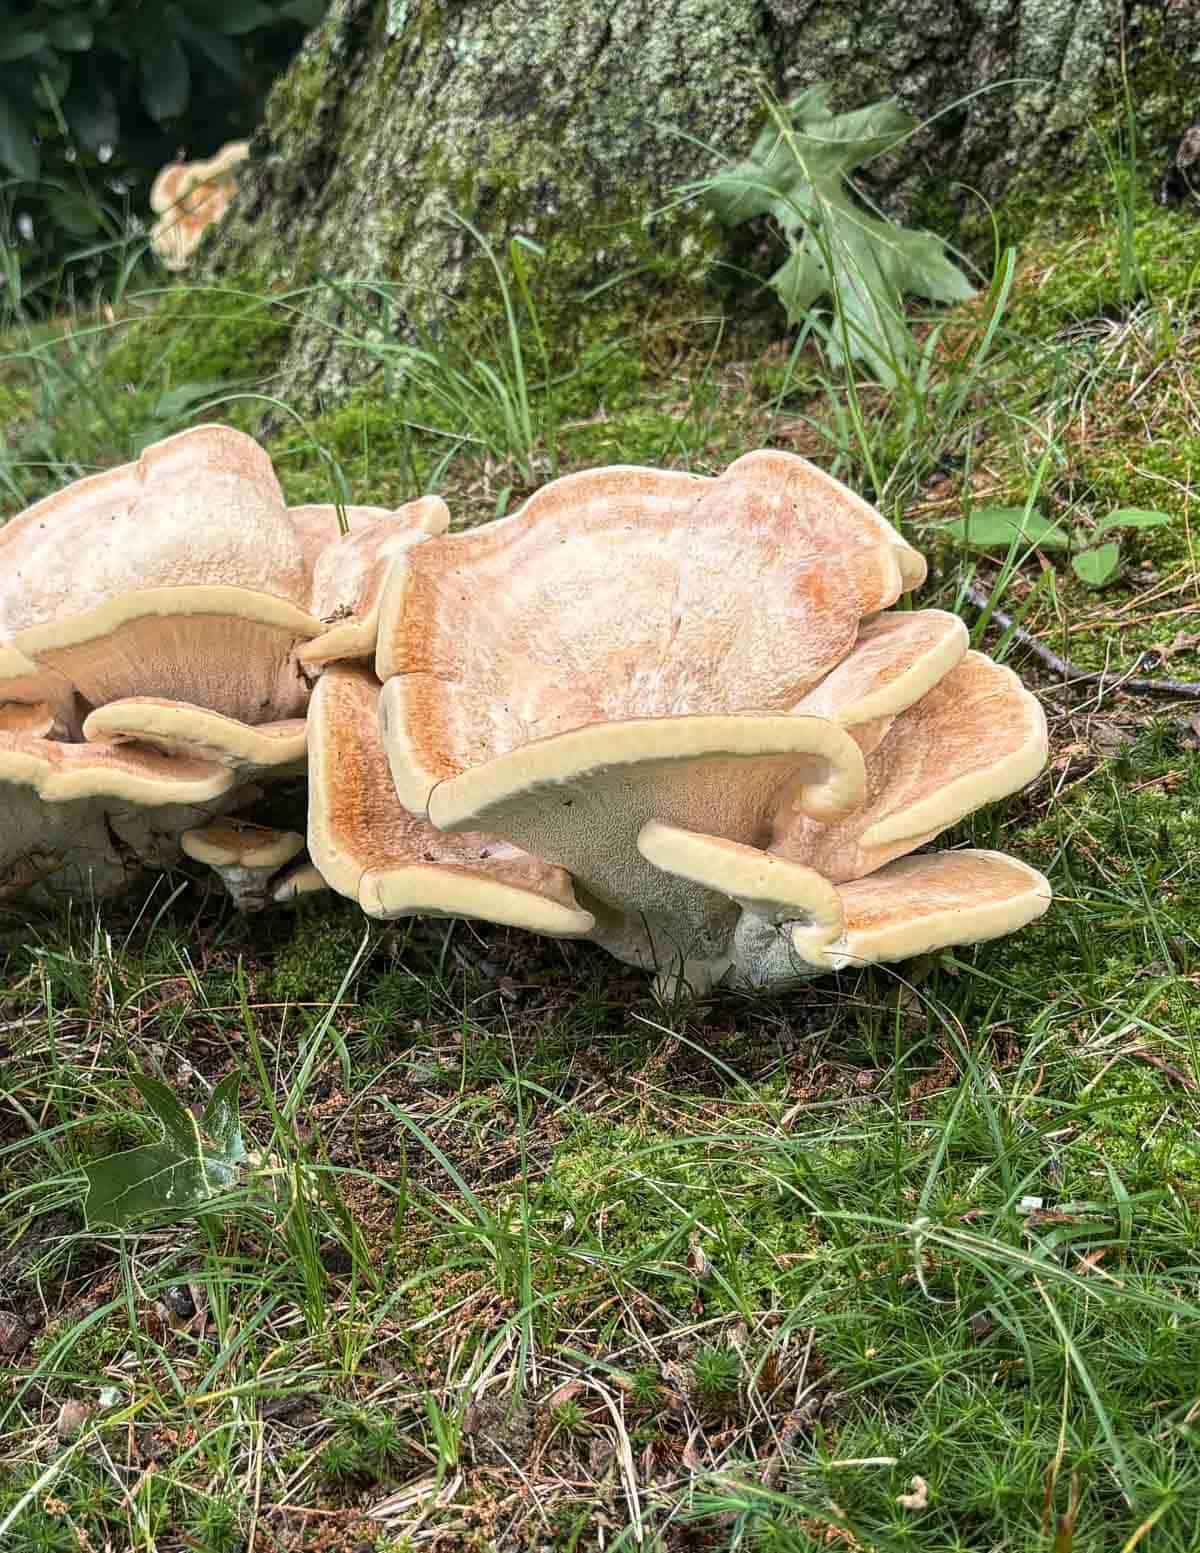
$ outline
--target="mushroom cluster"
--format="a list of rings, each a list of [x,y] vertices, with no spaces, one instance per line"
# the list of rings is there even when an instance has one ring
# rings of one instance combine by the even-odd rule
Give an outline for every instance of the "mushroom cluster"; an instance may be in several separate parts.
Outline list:
[[[235,169],[249,156],[249,142],[238,141],[224,144],[213,157],[205,161],[169,163],[159,170],[150,191],[150,206],[158,217],[150,231],[150,244],[168,269],[181,270],[186,267],[208,227],[222,219],[237,192]]]
[[[202,426],[153,445],[134,463],[73,483],[0,527],[0,897],[115,894],[143,867],[172,863],[183,849],[214,864],[242,906],[296,891],[275,876],[303,847],[303,837],[226,824],[200,835],[200,826],[257,798],[263,783],[306,770],[306,712],[313,676],[323,664],[370,651],[383,581],[392,555],[445,529],[449,513],[436,497],[390,512],[378,508],[287,507],[268,457],[253,439],[224,426]]]
[[[1015,858],[984,849],[912,854],[975,809],[1021,788],[1043,768],[1048,741],[1041,707],[1010,670],[969,649],[963,622],[940,609],[892,608],[925,579],[925,562],[876,511],[819,469],[787,453],[759,451],[739,459],[716,480],[629,466],[591,471],[553,481],[511,518],[408,548],[392,560],[378,611],[375,668],[341,663],[321,676],[309,712],[309,852],[319,875],[373,916],[464,915],[599,943],[618,958],[700,992],[720,979],[763,986],[1003,935],[1041,915],[1051,900],[1046,878]]]
[[[714,480],[634,466],[594,470],[552,481],[512,517],[450,536],[445,504],[429,497],[397,510],[286,506],[266,453],[242,433],[208,425],[155,444],[134,464],[75,483],[0,530],[0,889],[108,893],[138,867],[185,854],[216,867],[237,904],[249,909],[330,886],[379,919],[423,913],[476,918],[600,944],[618,958],[701,992],[719,980],[762,986],[999,936],[1038,917],[1051,900],[1046,879],[1022,861],[990,850],[923,850],[970,811],[1022,788],[1046,761],[1046,724],[1038,703],[1010,670],[973,651],[956,615],[904,606],[926,574],[924,559],[871,507],[810,463],[780,451],[748,453]],[[308,770],[308,838],[232,818],[271,778]]]

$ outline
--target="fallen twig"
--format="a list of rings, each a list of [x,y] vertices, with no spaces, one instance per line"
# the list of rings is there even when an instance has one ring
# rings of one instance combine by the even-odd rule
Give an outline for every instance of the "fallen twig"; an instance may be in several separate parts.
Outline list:
[[[1095,684],[1110,690],[1118,688],[1144,694],[1153,694],[1200,699],[1200,682],[1129,677],[1155,659],[1152,652],[1142,653],[1126,676],[1115,676],[1108,672],[1082,670],[1055,652],[1023,627],[1014,625],[1012,618],[1000,609],[992,606],[989,596],[981,589],[968,584],[962,596],[979,611],[990,610],[990,618],[1002,631],[1006,631],[1035,657],[1064,680],[1061,685],[1047,687],[1047,693],[1053,693],[1079,685]]]

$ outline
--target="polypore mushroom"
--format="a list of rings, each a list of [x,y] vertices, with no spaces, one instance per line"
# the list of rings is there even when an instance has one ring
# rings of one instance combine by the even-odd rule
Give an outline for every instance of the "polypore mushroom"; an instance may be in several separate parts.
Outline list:
[[[369,916],[391,918],[418,913],[451,916],[472,916],[561,936],[580,936],[592,930],[594,918],[575,901],[567,874],[503,841],[481,834],[443,835],[405,810],[396,797],[379,733],[378,684],[366,670],[335,665],[317,681],[310,709],[308,845],[313,864],[331,888],[355,900]]]
[[[252,781],[304,773],[306,708],[314,667],[301,660],[301,647],[322,640],[314,666],[342,655],[369,656],[374,649],[378,596],[390,554],[446,527],[445,504],[429,498],[400,509],[309,507],[288,511],[267,455],[252,439],[229,428],[206,425],[148,447],[137,462],[77,482],[25,511],[0,530],[0,731],[95,745],[100,759],[117,749],[175,758],[180,773],[200,764],[222,771],[222,788],[249,797]],[[65,759],[86,764],[93,758],[76,752]],[[205,814],[187,813],[190,828]]]
[[[570,874],[580,904],[596,918],[590,935],[621,958],[681,975],[699,990],[727,971],[751,983],[811,973],[856,959],[886,958],[928,938],[946,944],[1008,930],[1044,910],[1050,892],[1041,876],[982,854],[972,863],[880,874],[873,892],[845,895],[851,884],[926,842],[974,808],[1023,786],[1044,764],[1047,737],[1041,710],[1010,672],[970,653],[962,622],[940,611],[886,612],[926,575],[924,562],[874,510],[820,470],[788,454],[761,451],[738,460],[716,481],[622,467],[554,481],[511,519],[414,547],[395,558],[381,605],[378,652],[383,740],[402,805],[440,831],[492,833]],[[867,903],[892,902],[892,929],[862,925]],[[983,916],[973,908],[976,889],[991,903]]]
[[[178,857],[178,835],[236,798],[235,777],[226,768],[209,762],[167,758],[157,752],[113,745],[65,743],[28,731],[0,731],[0,900],[28,891],[47,899],[64,893],[99,898],[124,888],[143,867],[168,865]]]
[[[240,820],[222,819],[185,832],[180,839],[185,856],[208,865],[216,872],[237,908],[246,912],[262,909],[275,897],[275,889],[281,869],[296,858],[305,846],[304,837],[294,832],[278,830]]]
[[[327,892],[329,887],[322,876],[313,864],[306,862],[296,866],[277,880],[272,893],[273,902],[280,904],[290,904],[313,894]]]
[[[211,159],[187,163],[169,163],[160,170],[151,188],[149,199],[151,209],[159,216],[150,233],[151,245],[169,270],[185,269],[208,227],[222,219],[237,192],[234,170],[249,156],[248,142],[234,142],[225,144]]]

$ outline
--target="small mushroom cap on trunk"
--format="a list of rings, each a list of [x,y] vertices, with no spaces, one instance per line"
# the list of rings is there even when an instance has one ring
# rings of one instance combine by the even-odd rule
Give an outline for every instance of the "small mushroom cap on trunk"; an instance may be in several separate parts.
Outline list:
[[[1050,884],[1040,872],[1012,856],[995,851],[963,849],[898,859],[872,874],[838,887],[845,917],[844,937],[829,949],[829,963],[834,966],[895,961],[949,947],[985,941],[1014,932],[1045,913],[1053,899]]]
[[[389,711],[390,737],[419,784],[432,785],[555,734],[622,719],[788,711],[853,648],[862,617],[885,608],[923,575],[923,562],[873,510],[824,474],[791,455],[759,453],[739,460],[714,482],[633,467],[598,470],[552,482],[511,519],[414,547],[394,561],[381,607],[377,667],[381,678],[398,678]]]
[[[487,835],[444,836],[405,810],[396,797],[379,734],[377,684],[367,671],[336,665],[325,672],[315,687],[309,715],[309,850],[314,864],[331,888],[357,901],[368,915],[387,918],[416,913],[474,917],[561,936],[579,936],[589,931],[594,919],[574,901],[569,878],[559,870]]]
[[[190,858],[217,868],[228,866],[274,872],[298,856],[305,846],[304,837],[295,832],[279,830],[239,820],[224,818],[213,821],[206,826],[185,832],[181,838],[182,851]]]
[[[1012,671],[975,652],[969,652],[924,697],[896,716],[881,743],[866,758],[867,802],[846,818],[823,825],[793,811],[778,817],[770,850],[812,867],[837,883],[859,878],[922,845],[972,811],[1021,789],[1043,769],[1047,753],[1047,732],[1043,708]]]
[[[0,782],[31,788],[45,802],[53,803],[95,798],[111,798],[145,806],[202,804],[220,797],[236,786],[235,775],[224,767],[205,761],[174,758],[128,745],[73,744],[15,733],[0,734]]]
[[[375,653],[381,596],[393,558],[413,545],[445,532],[451,518],[447,506],[439,497],[426,497],[352,529],[323,548],[314,566],[311,610],[328,628],[319,636],[299,649],[298,658],[308,665],[371,657]]]
[[[130,739],[172,755],[183,755],[219,762],[237,771],[242,778],[284,771],[304,761],[306,748],[306,722],[301,718],[251,725],[191,703],[139,695],[108,703],[91,712],[82,726],[85,739],[112,742]]]
[[[155,178],[149,197],[151,208],[159,215],[150,232],[151,244],[169,269],[183,269],[208,227],[223,217],[237,192],[234,170],[248,155],[248,142],[227,143],[213,158],[206,161],[166,164]]]

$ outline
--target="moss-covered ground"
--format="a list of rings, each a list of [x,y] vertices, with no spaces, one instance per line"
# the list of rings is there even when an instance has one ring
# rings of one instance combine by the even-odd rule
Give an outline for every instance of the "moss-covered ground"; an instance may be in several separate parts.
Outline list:
[[[1200,702],[1123,690],[1122,674],[1199,680],[1200,586],[1193,528],[1200,218],[1130,177],[1009,215],[1020,243],[974,304],[916,324],[927,368],[891,393],[837,374],[765,309],[725,322],[725,297],[679,316],[665,287],[639,310],[584,303],[570,361],[519,306],[516,337],[472,331],[402,346],[365,331],[339,348],[369,352],[375,375],[350,401],[299,417],[274,376],[290,318],[311,294],[179,287],[50,327],[14,327],[0,372],[6,510],[198,419],[227,418],[266,437],[290,499],[393,503],[441,489],[460,524],[487,521],[556,472],[607,461],[654,462],[710,472],[764,442],[806,453],[873,497],[933,558],[924,601],[958,607],[967,574],[1054,652],[1112,678],[1072,688],[995,629],[986,639],[1042,690],[1054,741],[1049,769],[1027,792],[948,837],[1011,850],[1050,874],[1058,898],[1041,922],[1008,940],[889,969],[817,980],[795,995],[662,1007],[644,979],[594,950],[459,921],[369,925],[345,902],[242,920],[188,875],[103,914],[0,914],[0,1445],[0,1544],[36,1553],[85,1550],[706,1549],[1184,1553],[1200,1544]],[[158,1219],[128,1238],[88,1232],[80,1212],[85,1163],[156,1135],[131,1075],[156,1076],[193,1108],[236,1069],[248,1158],[226,1200],[199,1221]],[[1120,574],[1101,591],[1078,582],[1065,555],[971,556],[944,528],[966,508],[1032,501],[1084,545],[1097,522],[1122,505],[1164,511],[1170,524],[1125,535]]]

